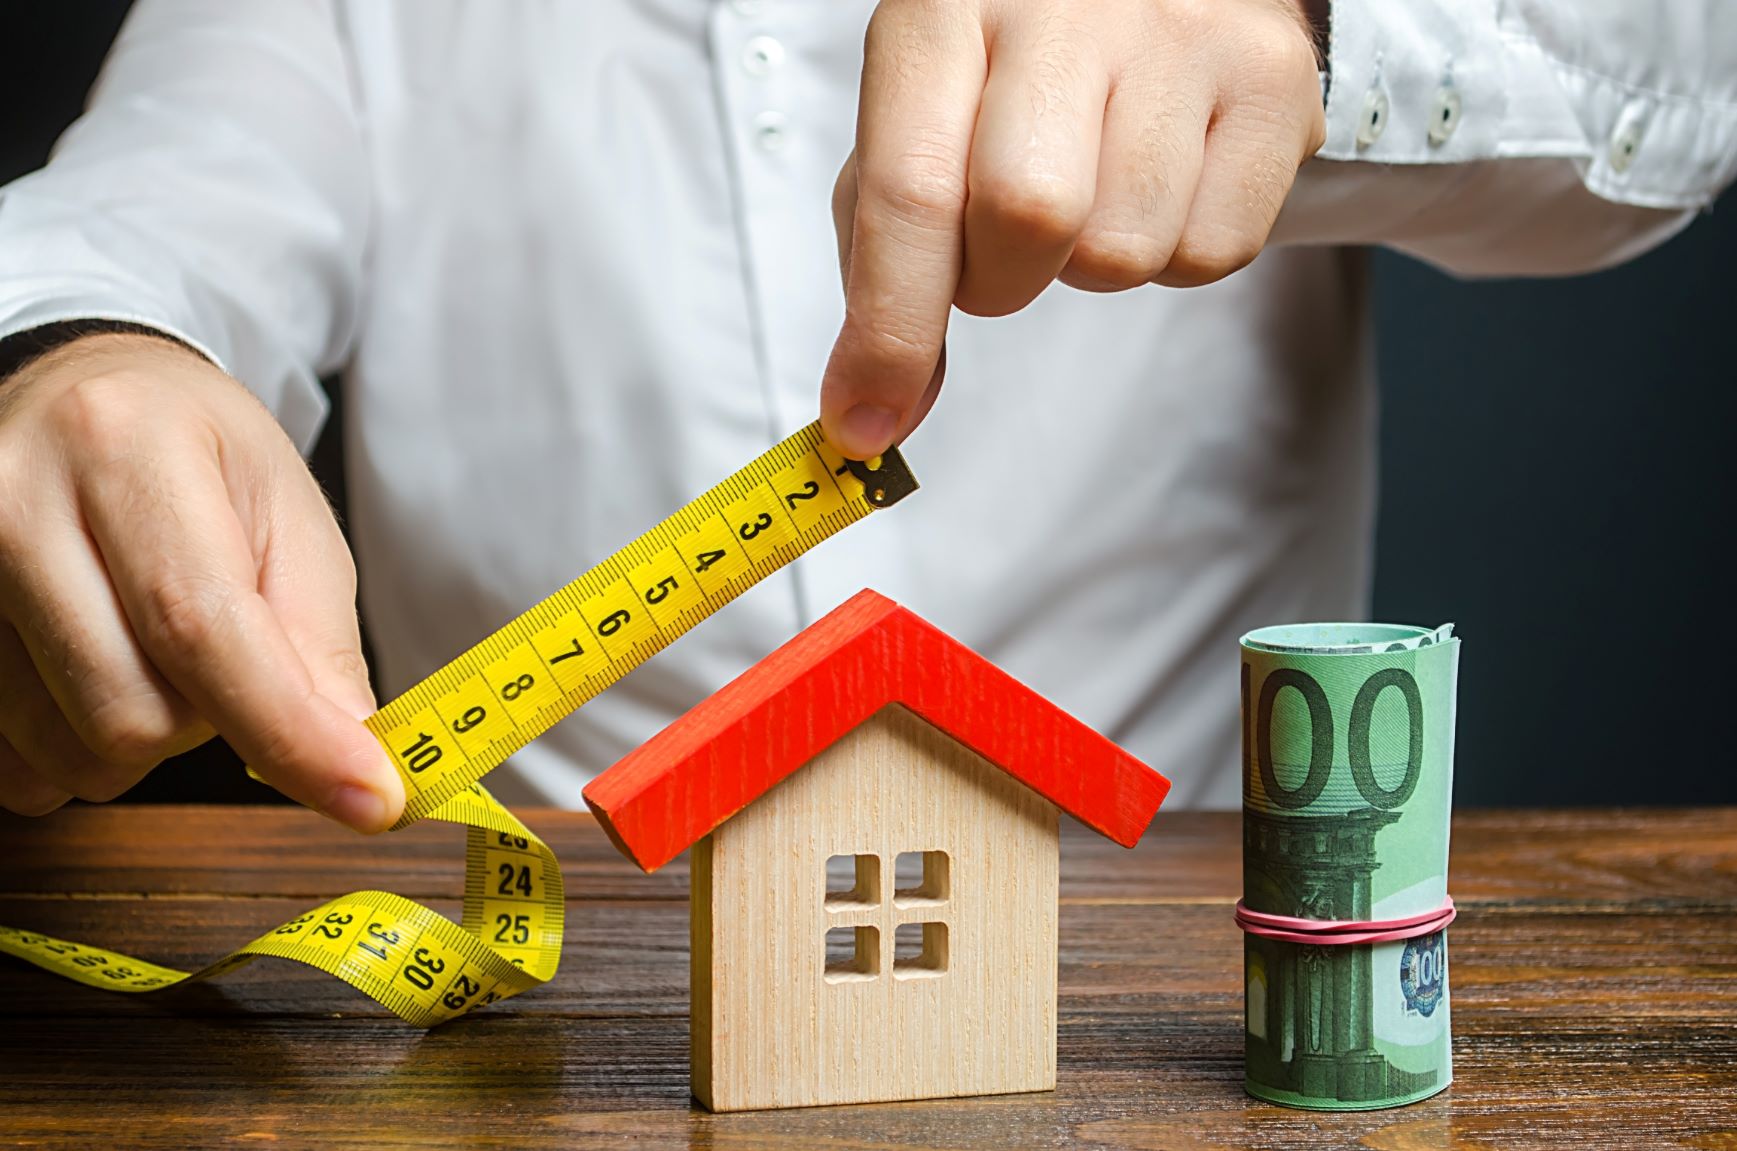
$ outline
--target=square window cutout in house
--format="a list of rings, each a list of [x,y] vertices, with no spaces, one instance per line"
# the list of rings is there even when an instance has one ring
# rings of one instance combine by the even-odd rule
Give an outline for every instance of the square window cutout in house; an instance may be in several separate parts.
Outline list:
[[[872,980],[879,973],[879,933],[877,928],[870,926],[834,927],[828,930],[825,937],[826,960],[824,978],[829,984]]]
[[[902,923],[896,928],[894,946],[894,974],[896,978],[905,979],[938,976],[946,971],[948,964],[948,930],[945,922]]]
[[[834,911],[873,907],[880,903],[880,870],[879,857],[874,855],[833,855],[827,860],[825,908]]]
[[[944,903],[949,898],[950,868],[948,855],[943,851],[902,852],[895,859],[895,905],[905,907]]]

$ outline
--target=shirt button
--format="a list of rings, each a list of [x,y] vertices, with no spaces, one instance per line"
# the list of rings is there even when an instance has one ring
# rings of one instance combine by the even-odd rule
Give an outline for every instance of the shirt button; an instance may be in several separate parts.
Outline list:
[[[759,114],[754,120],[754,135],[756,143],[761,150],[770,153],[779,151],[787,144],[788,132],[788,121],[785,115],[776,111],[766,111]]]
[[[1389,111],[1388,97],[1380,87],[1374,87],[1367,92],[1364,99],[1356,142],[1360,148],[1366,148],[1374,144],[1380,137],[1385,129]]]
[[[1437,146],[1444,144],[1453,134],[1460,120],[1461,104],[1460,96],[1455,88],[1444,86],[1437,91],[1433,115],[1428,137],[1431,144]]]
[[[1640,143],[1641,133],[1641,124],[1634,120],[1624,120],[1612,134],[1609,147],[1609,162],[1614,171],[1620,174],[1629,170]]]
[[[750,39],[744,47],[742,62],[744,68],[751,76],[764,77],[777,69],[784,59],[785,50],[781,42],[771,36],[757,36]]]

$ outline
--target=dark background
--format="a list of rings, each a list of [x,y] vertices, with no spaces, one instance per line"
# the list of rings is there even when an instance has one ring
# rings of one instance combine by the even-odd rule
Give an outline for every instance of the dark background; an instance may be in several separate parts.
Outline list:
[[[1724,653],[1737,473],[1730,444],[1737,414],[1737,194],[1730,194],[1669,245],[1621,269],[1577,280],[1461,283],[1391,253],[1376,254],[1376,303],[1383,396],[1381,493],[1374,616],[1384,620],[1433,624],[1452,618],[1464,637],[1456,799],[1463,805],[1737,802],[1737,762],[1728,728],[1737,664]],[[84,0],[13,7],[0,24],[0,183],[41,165],[56,135],[73,119],[125,10],[127,0]],[[268,800],[277,794],[248,782],[220,747],[159,770],[131,798]],[[336,422],[315,452],[315,469],[342,505]]]

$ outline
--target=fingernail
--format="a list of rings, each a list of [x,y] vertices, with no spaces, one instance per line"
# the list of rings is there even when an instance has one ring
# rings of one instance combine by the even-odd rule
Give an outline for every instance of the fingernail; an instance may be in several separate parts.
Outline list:
[[[359,721],[365,721],[377,712],[378,706],[371,692],[364,687],[340,688],[334,693],[327,694],[339,708]]]
[[[336,791],[326,805],[325,813],[340,822],[361,832],[376,832],[384,829],[388,823],[388,805],[386,799],[373,791],[354,785],[344,785]]]
[[[889,409],[869,403],[860,403],[846,410],[841,420],[840,433],[847,442],[838,446],[853,458],[866,458],[880,453],[890,446],[899,423],[899,415]]]

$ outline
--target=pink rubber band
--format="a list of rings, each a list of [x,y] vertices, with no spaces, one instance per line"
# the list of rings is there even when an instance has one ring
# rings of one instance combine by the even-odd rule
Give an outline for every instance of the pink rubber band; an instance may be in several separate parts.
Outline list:
[[[1396,941],[1434,933],[1447,927],[1458,915],[1450,895],[1440,908],[1392,920],[1370,921],[1317,920],[1290,917],[1252,911],[1239,899],[1235,908],[1235,920],[1243,931],[1260,937],[1305,944],[1338,946]]]

